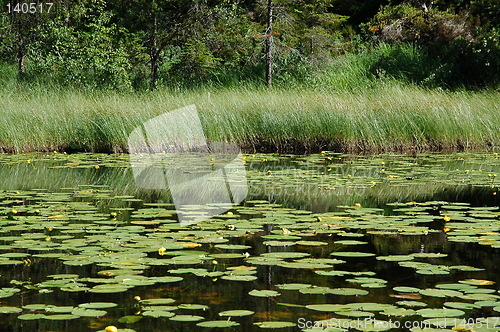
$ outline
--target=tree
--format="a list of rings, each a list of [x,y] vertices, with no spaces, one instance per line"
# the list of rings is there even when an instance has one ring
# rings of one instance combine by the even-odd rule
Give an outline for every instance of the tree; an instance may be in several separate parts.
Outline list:
[[[265,48],[266,56],[266,85],[269,89],[272,85],[273,67],[273,9],[274,5],[272,0],[268,0],[267,7],[267,18],[266,41],[266,50]]]
[[[39,10],[42,3],[42,9],[46,9],[41,1],[32,2],[32,7],[24,6],[18,1],[0,1],[2,11],[8,18],[4,16],[4,20],[8,22],[3,29],[5,34],[1,43],[5,43],[3,51],[8,58],[15,57],[19,76],[22,77],[26,74],[26,57],[31,46],[37,39],[39,27],[42,22],[52,15],[43,10]],[[36,5],[33,10],[35,3]]]
[[[80,87],[91,88],[107,87],[117,89],[131,89],[130,65],[128,51],[131,45],[127,43],[127,32],[111,22],[114,13],[106,8],[106,0],[94,0],[90,2],[83,0],[70,2],[60,1],[55,3],[54,16],[40,24],[37,29],[38,35],[36,42],[32,43],[28,53],[31,64],[31,75],[36,76],[45,76],[64,84],[68,84]]]
[[[167,46],[178,44],[182,37],[186,32],[186,22],[189,22],[190,11],[197,6],[201,1],[165,0],[119,0],[110,2],[118,15],[113,19],[121,26],[135,33],[141,41],[141,45],[145,47],[149,56],[150,72],[150,89],[156,89],[158,81],[158,74],[161,58]]]

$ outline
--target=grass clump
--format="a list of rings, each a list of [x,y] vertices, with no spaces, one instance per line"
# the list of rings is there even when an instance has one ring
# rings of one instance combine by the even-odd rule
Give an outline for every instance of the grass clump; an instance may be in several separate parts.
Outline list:
[[[15,93],[2,91],[0,101],[0,148],[6,152],[49,151],[55,150],[97,152],[127,152],[127,137],[136,126],[160,114],[191,104],[196,104],[208,140],[236,143],[250,151],[295,152],[312,152],[326,149],[347,152],[366,152],[483,149],[499,145],[500,135],[496,121],[500,113],[498,106],[499,93],[495,91],[471,92],[449,92],[392,84],[383,84],[378,87],[344,91],[334,90],[297,89],[281,90],[245,89],[200,90],[187,92],[158,91],[154,92],[121,94],[112,92],[87,94],[76,92],[19,91]]]

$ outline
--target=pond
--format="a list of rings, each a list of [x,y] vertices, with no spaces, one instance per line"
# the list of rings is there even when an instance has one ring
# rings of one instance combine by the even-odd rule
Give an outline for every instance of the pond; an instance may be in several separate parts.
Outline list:
[[[357,156],[326,152],[308,156],[261,154],[243,156],[248,193],[244,201],[234,206],[225,206],[226,212],[197,223],[181,224],[169,189],[141,189],[135,182],[128,155],[46,153],[0,156],[0,331],[113,331],[112,325],[120,331],[176,331],[211,330],[246,331],[273,328],[283,331],[423,331],[468,329],[476,331],[500,331],[500,215],[498,190],[500,159],[496,153],[476,153]],[[203,208],[191,205],[191,214],[197,214]]]

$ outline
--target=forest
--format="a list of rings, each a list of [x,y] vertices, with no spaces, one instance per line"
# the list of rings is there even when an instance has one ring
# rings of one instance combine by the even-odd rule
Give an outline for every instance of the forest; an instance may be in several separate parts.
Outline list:
[[[413,1],[380,0],[364,1],[342,0],[52,0],[27,2],[2,0],[0,14],[0,84],[5,89],[26,87],[129,91],[215,87],[265,86],[352,89],[389,80],[427,88],[466,89],[498,88],[500,55],[499,2],[495,0]]]

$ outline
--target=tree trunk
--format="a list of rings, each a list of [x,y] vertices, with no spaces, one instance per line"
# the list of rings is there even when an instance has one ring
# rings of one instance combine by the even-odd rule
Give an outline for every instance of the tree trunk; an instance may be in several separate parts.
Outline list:
[[[151,74],[150,89],[154,91],[157,87],[158,73],[158,69],[159,51],[157,45],[157,31],[158,27],[156,14],[153,14],[153,26],[151,46],[150,50],[151,68]]]
[[[273,0],[268,0],[268,14],[267,19],[266,42],[265,46],[266,56],[266,85],[268,88],[272,86],[273,66],[273,56],[272,52],[273,44]]]
[[[25,74],[25,53],[20,50],[17,55],[18,69],[19,77],[21,77],[22,78]]]

